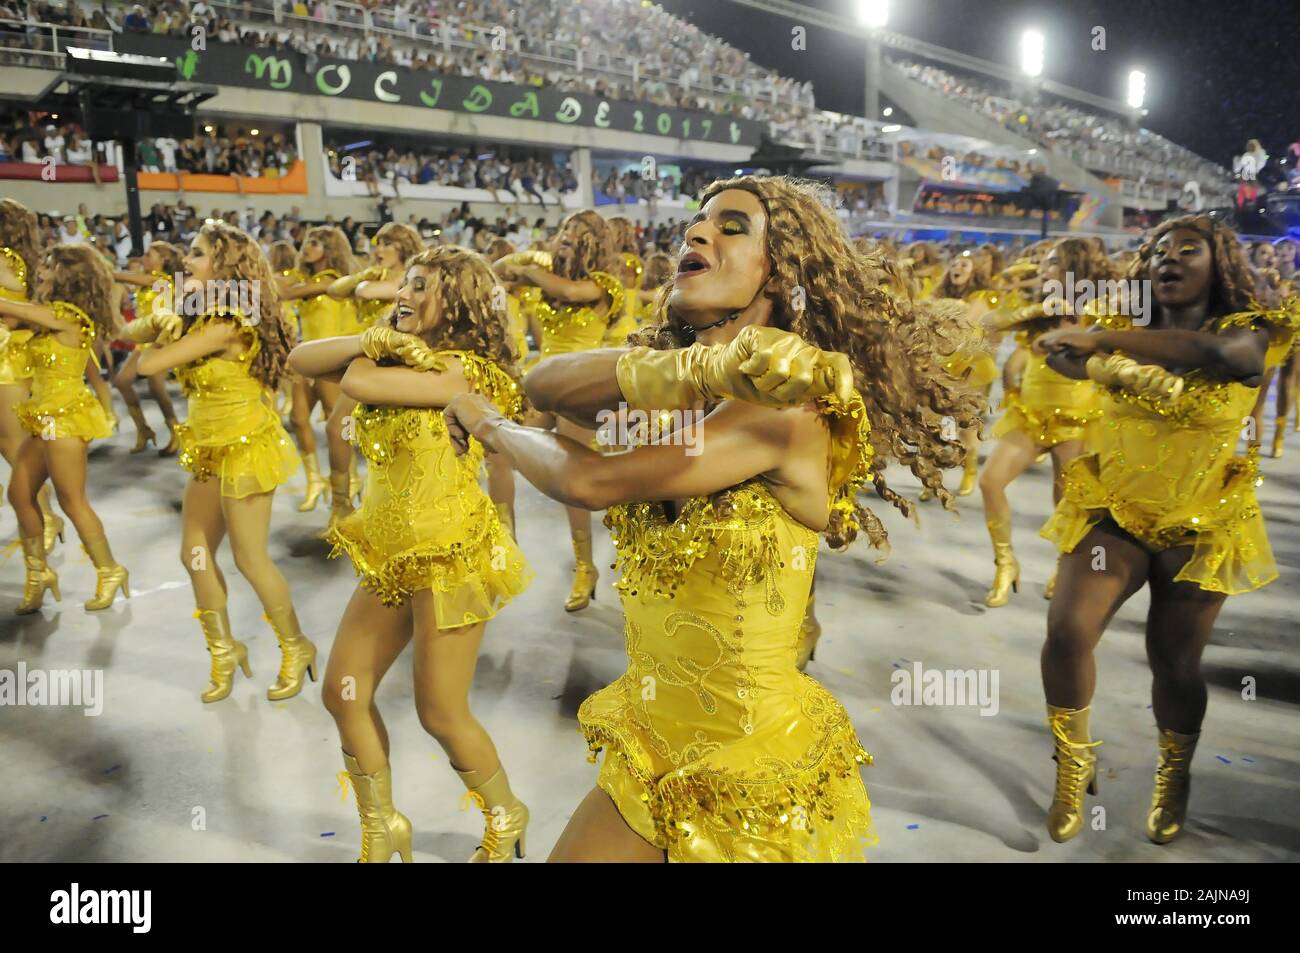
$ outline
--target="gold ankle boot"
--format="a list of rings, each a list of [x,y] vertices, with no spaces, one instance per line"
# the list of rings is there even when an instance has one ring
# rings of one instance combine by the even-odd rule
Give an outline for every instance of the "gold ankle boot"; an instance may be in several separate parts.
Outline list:
[[[1281,458],[1284,453],[1285,424],[1283,422],[1278,424],[1272,444],[1271,455],[1274,458]]]
[[[158,457],[168,457],[176,455],[180,449],[180,437],[178,431],[179,423],[176,419],[172,418],[166,421],[169,428],[169,439],[167,444],[158,451]]]
[[[986,522],[993,545],[995,560],[995,576],[992,586],[986,595],[985,604],[989,607],[999,607],[1008,603],[1011,591],[1018,591],[1020,568],[1011,545],[1011,521],[1009,515]]]
[[[37,495],[37,501],[42,513],[44,528],[43,537],[45,554],[50,554],[53,550],[55,541],[63,542],[65,525],[64,520],[54,512],[50,499],[50,491],[48,485],[41,488]]]
[[[348,475],[348,485],[349,499],[360,501],[364,485],[359,473],[356,454],[354,453],[350,456]]]
[[[96,568],[97,580],[95,596],[83,604],[87,611],[101,610],[111,606],[117,591],[120,587],[124,598],[129,598],[128,571],[114,560],[106,538],[102,535],[83,539],[83,548]]]
[[[815,649],[821,634],[822,629],[815,615],[815,580],[813,586],[810,590],[808,601],[803,619],[801,623],[796,665],[799,671],[804,671],[808,663],[815,659]]]
[[[1044,588],[1043,597],[1050,601],[1053,597],[1055,589],[1057,578],[1059,571],[1059,557],[1054,570]]]
[[[250,679],[252,674],[245,645],[235,640],[231,634],[227,610],[208,610],[198,609],[193,614],[199,621],[211,659],[210,680],[208,687],[201,695],[201,699],[205,704],[220,701],[228,696],[233,686],[234,672],[237,667]]]
[[[349,476],[346,472],[341,474],[331,473],[329,480],[331,487],[331,512],[326,533],[344,519],[351,515],[354,511],[349,489]]]
[[[565,611],[571,612],[583,609],[595,598],[595,589],[598,578],[598,573],[593,561],[592,552],[592,541],[590,531],[572,531],[571,535],[576,563],[573,584],[569,595],[564,604]]]
[[[504,502],[494,502],[494,506],[498,514],[499,520],[512,539],[517,541],[515,530],[515,517],[513,504]]]
[[[1168,729],[1159,729],[1159,756],[1152,799],[1146,822],[1147,835],[1156,844],[1164,844],[1173,840],[1182,830],[1185,822],[1190,791],[1190,765],[1200,734],[1180,734]]]
[[[142,408],[138,406],[128,406],[128,411],[137,431],[136,443],[129,452],[133,454],[141,453],[151,444],[156,445],[156,434],[147,424]]]
[[[329,488],[329,484],[321,475],[316,454],[301,454],[301,459],[306,475],[307,482],[305,495],[303,500],[298,507],[298,512],[307,512],[313,510],[322,494]]]
[[[264,617],[273,628],[282,651],[282,662],[275,684],[267,691],[267,698],[272,701],[286,699],[297,695],[302,689],[304,672],[315,682],[314,668],[317,654],[316,646],[302,633],[294,608],[290,607],[265,612]]]
[[[391,767],[387,764],[373,775],[363,774],[355,758],[344,751],[343,756],[346,769],[346,777],[350,780],[357,804],[362,833],[361,850],[358,863],[388,863],[394,853],[399,853],[404,863],[411,863],[411,825],[409,820],[394,808],[392,801]]]
[[[489,780],[481,781],[481,772],[456,770],[468,790],[467,801],[476,802],[485,817],[486,827],[482,842],[468,860],[472,863],[511,863],[512,855],[522,859],[525,854],[525,834],[529,816],[528,808],[511,792],[505,770],[499,767]]]
[[[967,496],[972,493],[976,485],[978,474],[978,453],[974,450],[968,450],[963,477],[957,492],[957,496]]]
[[[1084,827],[1083,806],[1083,790],[1096,796],[1098,789],[1096,774],[1096,757],[1092,750],[1102,742],[1090,741],[1088,722],[1091,706],[1078,710],[1060,708],[1048,704],[1048,722],[1055,740],[1055,752],[1052,758],[1057,762],[1056,782],[1053,800],[1047,816],[1047,829],[1054,842],[1063,843],[1077,835]]]
[[[57,602],[61,600],[57,576],[46,564],[44,542],[42,537],[29,537],[21,540],[26,572],[23,597],[14,612],[20,616],[37,612],[42,607],[45,590],[51,591]]]

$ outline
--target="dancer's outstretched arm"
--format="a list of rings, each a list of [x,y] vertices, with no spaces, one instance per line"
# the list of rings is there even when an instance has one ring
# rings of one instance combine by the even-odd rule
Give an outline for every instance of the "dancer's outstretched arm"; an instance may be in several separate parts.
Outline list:
[[[48,305],[11,300],[0,298],[0,316],[11,328],[21,324],[30,327],[37,327],[58,332],[77,332],[81,329],[78,324],[64,320],[58,317],[54,309]]]
[[[319,339],[298,344],[289,354],[288,363],[293,371],[304,377],[338,383],[351,362],[363,354],[359,336],[352,335]]]
[[[238,339],[240,331],[234,322],[219,321],[193,333],[187,334],[173,343],[154,347],[142,352],[137,367],[137,374],[147,377],[195,362],[209,355],[224,352]]]
[[[450,356],[442,357],[443,370],[417,370],[411,367],[380,365],[368,357],[361,356],[351,361],[341,379],[341,388],[346,395],[360,402],[371,405],[422,408],[444,408],[457,396],[469,391],[469,385],[465,378],[459,361]]]
[[[1133,331],[1094,330],[1087,332],[1061,330],[1042,335],[1034,341],[1034,348],[1043,354],[1068,349],[1086,361],[1087,355],[1096,352],[1120,351],[1141,362],[1158,364],[1167,368],[1202,369],[1248,384],[1257,384],[1262,377],[1269,338],[1265,329],[1231,328],[1220,332],[1177,329],[1160,329]]]

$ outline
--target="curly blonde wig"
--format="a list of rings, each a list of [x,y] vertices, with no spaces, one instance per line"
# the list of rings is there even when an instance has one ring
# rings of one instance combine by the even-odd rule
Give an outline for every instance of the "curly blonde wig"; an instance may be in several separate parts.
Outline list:
[[[747,176],[714,182],[701,195],[701,206],[719,193],[736,188],[752,193],[763,203],[768,218],[767,241],[772,276],[779,291],[774,295],[771,323],[824,350],[843,352],[850,358],[871,425],[871,477],[878,494],[909,517],[914,505],[886,485],[885,469],[892,461],[904,465],[951,510],[956,508],[953,497],[943,486],[941,470],[962,465],[966,451],[960,440],[945,440],[943,434],[979,426],[983,398],[944,370],[944,362],[954,354],[980,346],[977,332],[966,319],[961,302],[915,302],[895,297],[885,286],[902,281],[894,265],[884,255],[859,255],[832,210],[833,194],[826,186],[795,178]],[[685,347],[694,341],[694,330],[668,307],[671,284],[661,287],[653,308],[658,323],[631,336],[630,343],[662,348]],[[854,522],[837,512],[825,532],[829,543],[838,549],[856,537]],[[875,547],[885,548],[888,535],[877,517],[859,504],[854,514]],[[802,288],[803,309],[793,309],[794,288]]]
[[[609,271],[614,255],[609,229],[604,218],[590,208],[570,214],[562,221],[552,247],[555,274],[571,280],[581,280],[594,271]],[[575,224],[583,226],[571,251],[559,248],[558,240],[570,226]]]
[[[212,260],[213,280],[251,282],[257,290],[259,314],[245,316],[257,334],[260,345],[251,365],[252,374],[272,391],[276,388],[286,370],[289,352],[297,342],[296,330],[285,320],[280,305],[278,291],[270,265],[256,240],[240,229],[218,220],[202,226],[198,235],[207,245]]]
[[[0,247],[8,247],[26,263],[28,292],[31,293],[40,260],[40,242],[37,216],[24,205],[16,200],[5,198],[0,201]]]
[[[441,317],[435,326],[420,331],[419,335],[434,350],[452,349],[469,351],[493,361],[518,382],[517,356],[509,330],[505,289],[499,282],[488,261],[479,253],[460,246],[438,246],[424,250],[407,262],[407,268],[424,267],[429,273],[426,282],[427,294],[436,296],[441,305]],[[385,319],[390,326],[396,327],[396,314]]]
[[[153,254],[159,263],[158,271],[170,278],[183,271],[183,263],[184,253],[182,249],[175,245],[162,241],[155,241],[150,245],[149,253]]]
[[[629,219],[623,216],[613,216],[605,220],[610,234],[610,244],[613,251],[618,254],[625,253],[639,254],[640,250],[635,224]]]
[[[1194,231],[1209,243],[1213,262],[1213,272],[1209,305],[1203,328],[1210,326],[1214,319],[1233,313],[1248,310],[1255,304],[1256,280],[1245,251],[1235,231],[1223,222],[1205,215],[1187,215],[1162,222],[1138,249],[1137,256],[1129,266],[1127,278],[1150,279],[1149,266],[1157,242],[1169,232],[1181,229]]]
[[[671,279],[675,270],[672,257],[664,252],[655,252],[646,259],[643,286],[647,290],[658,288]]]
[[[974,292],[992,289],[991,274],[975,260],[976,256],[972,252],[972,275],[964,285],[958,287],[953,277],[953,265],[961,255],[954,256],[945,267],[940,278],[931,291],[931,297],[960,299]]]
[[[418,232],[410,226],[402,223],[390,222],[382,226],[375,235],[373,241],[375,245],[386,244],[394,246],[398,249],[401,260],[404,264],[424,249],[424,243]]]
[[[40,280],[34,300],[45,305],[59,301],[76,305],[88,315],[95,326],[97,337],[102,340],[117,338],[121,322],[115,303],[113,275],[105,259],[90,246],[61,244],[50,247],[41,264]]]
[[[283,240],[278,240],[271,245],[268,255],[270,267],[277,274],[283,274],[296,269],[297,254],[291,242]]]
[[[308,242],[317,241],[323,246],[324,254],[313,266],[304,261],[302,248],[298,251],[297,266],[306,276],[332,270],[340,276],[348,275],[355,269],[352,251],[345,233],[338,226],[313,226],[307,231],[302,244],[304,248]]]

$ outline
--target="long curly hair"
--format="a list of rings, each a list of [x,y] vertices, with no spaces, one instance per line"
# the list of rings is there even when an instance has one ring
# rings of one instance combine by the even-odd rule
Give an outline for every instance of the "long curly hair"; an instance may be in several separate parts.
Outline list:
[[[1180,229],[1190,230],[1200,235],[1210,246],[1213,264],[1209,306],[1202,329],[1208,328],[1218,317],[1250,309],[1256,305],[1254,272],[1235,231],[1223,222],[1205,215],[1186,215],[1162,222],[1139,248],[1136,259],[1129,265],[1128,278],[1148,279],[1150,262],[1157,242],[1169,232]]]
[[[288,355],[297,342],[297,332],[284,318],[280,304],[278,291],[270,265],[256,240],[237,227],[217,220],[201,227],[199,234],[210,250],[214,281],[252,282],[258,296],[258,315],[245,315],[247,323],[255,329],[260,345],[251,365],[252,374],[270,390],[276,389],[287,367]]]
[[[270,267],[277,275],[297,269],[297,254],[291,242],[283,240],[277,240],[271,245],[268,255]]]
[[[974,292],[992,289],[991,275],[979,266],[978,262],[972,260],[972,273],[965,285],[958,287],[953,278],[953,266],[961,254],[952,258],[945,267],[939,281],[934,286],[930,295],[935,298],[943,298],[960,299]],[[974,253],[969,256],[974,259]]]
[[[760,199],[768,215],[767,250],[778,293],[774,297],[770,324],[793,332],[820,349],[845,353],[850,358],[871,426],[871,479],[878,494],[910,518],[915,507],[886,484],[885,469],[892,461],[904,465],[952,511],[955,499],[943,486],[941,470],[962,465],[966,452],[961,440],[944,440],[944,433],[978,426],[984,398],[943,370],[951,355],[980,347],[978,330],[968,323],[961,302],[915,302],[892,295],[885,286],[901,280],[895,265],[881,254],[860,255],[833,213],[834,192],[816,183],[789,177],[743,177],[713,182],[701,196],[701,206],[719,193],[736,188]],[[694,329],[668,307],[671,282],[657,294],[653,312],[658,323],[630,336],[629,342],[663,349],[687,346],[694,341]],[[851,543],[857,534],[854,522],[836,511],[824,535],[835,548]],[[888,535],[877,517],[859,504],[854,513],[875,547],[885,549]],[[802,310],[792,305],[802,299]]]
[[[387,222],[374,234],[373,245],[389,244],[394,246],[398,249],[402,263],[407,262],[425,248],[424,243],[418,232],[409,225],[396,222]]]
[[[115,303],[113,275],[105,259],[89,245],[72,245],[61,243],[50,247],[41,263],[40,279],[33,300],[44,305],[59,301],[75,305],[87,314],[95,326],[97,338],[103,340],[116,338],[120,330],[121,321]]]
[[[40,261],[40,249],[41,245],[37,216],[23,204],[13,199],[5,198],[0,201],[0,246],[8,247],[24,261],[27,269],[27,292],[31,295]]]
[[[433,327],[421,330],[418,335],[434,350],[452,349],[469,351],[493,361],[519,384],[520,379],[515,351],[508,325],[507,297],[490,264],[481,254],[460,246],[437,246],[423,250],[407,262],[407,268],[422,267],[428,269],[427,293],[437,295],[442,311],[440,320]],[[390,326],[396,327],[396,315],[391,315],[385,319]]]
[[[155,255],[160,265],[159,270],[169,278],[183,271],[183,263],[184,253],[182,249],[172,243],[161,241],[155,241],[150,244],[149,252]]]
[[[655,252],[646,258],[643,286],[647,291],[661,286],[671,279],[675,270],[672,257],[664,252]]]
[[[610,241],[612,249],[615,253],[631,253],[639,255],[640,251],[635,224],[625,216],[612,216],[605,221],[610,233]]]
[[[585,209],[568,215],[561,223],[555,239],[552,244],[555,274],[573,280],[581,280],[594,271],[607,271],[611,265],[613,250],[610,232],[605,219],[592,209]],[[558,238],[572,222],[580,222],[586,226],[586,230],[581,232],[572,254],[558,254]]]
[[[321,225],[310,228],[305,235],[298,253],[296,267],[307,275],[313,275],[331,269],[340,276],[351,274],[354,269],[353,255],[346,234],[336,226]],[[314,266],[304,261],[303,248],[313,240],[318,241],[323,247],[324,253]]]

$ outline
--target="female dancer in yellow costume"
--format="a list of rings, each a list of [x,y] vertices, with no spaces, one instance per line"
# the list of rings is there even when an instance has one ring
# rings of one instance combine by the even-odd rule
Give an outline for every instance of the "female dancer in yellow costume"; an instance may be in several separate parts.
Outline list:
[[[388,734],[374,701],[379,682],[413,637],[416,705],[422,724],[443,748],[459,776],[481,807],[488,826],[471,862],[503,862],[523,855],[528,809],[512,793],[491,738],[469,708],[469,692],[486,621],[525,587],[531,572],[477,482],[483,454],[477,443],[467,457],[453,452],[441,410],[455,395],[471,391],[484,395],[513,418],[522,414],[522,398],[513,370],[513,351],[493,299],[497,281],[485,259],[461,247],[438,247],[412,257],[392,316],[361,335],[304,343],[291,355],[298,372],[317,379],[334,379],[357,402],[355,442],[368,459],[367,482],[360,509],[328,532],[334,555],[347,553],[361,579],[340,623],[327,668],[323,698],[339,729],[345,765],[356,795],[362,830],[361,862],[387,862],[395,852],[410,862],[411,824],[393,805]]]
[[[303,342],[361,331],[353,301],[331,297],[327,292],[333,282],[353,272],[353,257],[345,234],[336,226],[317,226],[308,230],[299,253],[297,269],[305,276],[304,280],[283,290],[282,300],[297,301]],[[292,421],[308,480],[308,495],[300,506],[300,512],[314,508],[320,489],[320,477],[311,422],[311,412],[319,402],[328,422],[340,397],[337,382],[295,379],[292,412]],[[331,432],[327,425],[327,443],[330,471],[331,507],[330,526],[351,512],[354,493],[350,472],[351,451],[339,428]]]
[[[822,531],[832,545],[848,544],[862,527],[883,547],[884,527],[854,500],[864,482],[907,513],[912,508],[884,483],[884,466],[905,442],[917,448],[907,463],[951,507],[938,467],[960,462],[961,446],[940,440],[938,418],[949,413],[964,426],[974,423],[979,397],[957,389],[933,353],[939,333],[966,333],[934,306],[900,304],[881,288],[881,260],[856,256],[821,187],[789,179],[745,177],[715,183],[704,192],[701,212],[687,229],[677,276],[658,302],[662,323],[637,337],[651,346],[568,355],[540,365],[526,380],[527,392],[547,410],[587,422],[623,403],[648,414],[707,407],[694,451],[673,436],[622,454],[602,455],[566,437],[511,423],[476,396],[460,396],[447,408],[458,441],[468,434],[508,457],[537,488],[558,500],[592,509],[607,507],[620,565],[629,668],[621,678],[584,701],[578,718],[592,750],[607,749],[599,781],[574,814],[551,857],[557,861],[857,860],[872,838],[867,797],[859,771],[869,761],[843,708],[821,685],[795,669],[799,632]]]
[[[1041,336],[1034,344],[1059,372],[1076,379],[1093,378],[1101,393],[1101,425],[1090,431],[1088,453],[1066,466],[1064,495],[1042,533],[1061,550],[1059,584],[1051,604],[1041,666],[1057,765],[1056,789],[1046,823],[1053,839],[1064,842],[1083,829],[1083,789],[1095,793],[1096,759],[1088,722],[1096,680],[1093,652],[1114,613],[1143,586],[1151,588],[1145,645],[1152,674],[1152,705],[1158,732],[1158,766],[1145,830],[1152,841],[1166,844],[1182,830],[1187,814],[1191,762],[1206,709],[1207,693],[1199,662],[1226,596],[1258,589],[1278,576],[1254,488],[1258,479],[1258,448],[1241,457],[1235,451],[1264,373],[1282,359],[1300,331],[1300,316],[1292,311],[1258,309],[1251,301],[1251,273],[1233,231],[1206,216],[1187,216],[1162,223],[1143,246],[1130,276],[1151,281],[1155,309],[1148,326],[1134,329],[1127,317],[1103,316],[1089,332],[1062,330]]]
[[[40,242],[37,216],[18,201],[0,198],[0,300],[27,301],[36,278],[40,252]],[[33,333],[29,330],[22,329],[11,332],[6,346],[0,346],[0,455],[12,468],[16,463],[18,451],[25,437],[25,432],[15,412],[15,407],[30,396],[31,365],[25,348]],[[52,551],[55,540],[63,537],[64,521],[52,510],[49,485],[42,485],[37,497],[44,521],[44,546],[46,554]]]
[[[619,347],[624,345],[628,336],[638,329],[639,294],[644,278],[645,266],[640,257],[635,224],[624,216],[614,216],[606,220],[610,233],[613,253],[612,273],[622,283],[624,290],[623,308],[616,318],[611,321],[605,336],[605,345]]]
[[[252,677],[246,647],[232,636],[227,606],[228,590],[216,558],[223,538],[229,533],[235,565],[255,591],[282,650],[281,668],[266,697],[271,700],[289,699],[301,690],[304,672],[314,677],[316,648],[301,632],[286,580],[268,553],[268,536],[274,491],[296,471],[298,461],[291,442],[269,401],[285,369],[294,329],[284,321],[270,266],[257,243],[243,231],[222,223],[204,224],[184,260],[187,309],[192,296],[202,295],[204,306],[182,322],[172,315],[158,315],[159,340],[139,357],[139,373],[149,375],[174,369],[189,402],[187,421],[180,426],[180,465],[192,473],[183,495],[180,558],[190,577],[199,621],[211,659],[210,683],[200,697],[205,703],[223,700],[231,692],[236,666]]]
[[[141,260],[142,272],[119,272],[114,275],[116,282],[134,287],[136,321],[150,318],[154,313],[156,304],[169,310],[175,294],[174,282],[182,267],[183,251],[168,242],[154,241]],[[126,404],[137,431],[137,440],[130,453],[142,453],[150,443],[156,443],[156,435],[147,425],[135,386],[140,350],[147,347],[148,343],[141,343],[137,351],[132,353],[114,378],[114,383]],[[159,452],[159,456],[171,456],[179,451],[178,424],[174,407],[166,388],[166,374],[148,377],[150,390],[162,413],[170,431],[169,442]],[[127,338],[131,337],[131,322],[126,328]]]
[[[1049,367],[1041,353],[1030,355],[1016,392],[1006,397],[1007,410],[992,430],[997,442],[987,458],[979,478],[986,523],[993,546],[995,561],[995,577],[984,603],[991,608],[1006,605],[1013,590],[1018,591],[1020,568],[1012,546],[1011,510],[1005,489],[1045,451],[1050,451],[1053,468],[1053,499],[1060,500],[1061,474],[1065,465],[1082,452],[1085,426],[1097,416],[1096,393],[1090,382],[1067,379]],[[1039,271],[1044,283],[1059,282],[1065,287],[1068,274],[1073,276],[1077,289],[1109,277],[1109,271],[1101,273],[1085,240],[1070,238],[1061,240],[1049,251]],[[1028,347],[1034,337],[1056,325],[1074,323],[1074,316],[1060,314],[1071,303],[1055,299],[1049,306],[1030,306],[995,327],[1004,331],[1021,321],[1017,337]],[[1045,588],[1045,598],[1051,598],[1056,576],[1054,571]]]
[[[30,398],[14,409],[27,435],[17,453],[8,496],[18,518],[26,567],[25,593],[17,611],[20,615],[38,611],[48,588],[60,600],[57,576],[46,564],[45,524],[37,496],[47,478],[52,481],[63,512],[69,517],[97,571],[96,595],[84,604],[88,611],[110,607],[119,588],[129,598],[127,570],[114,560],[100,520],[86,496],[87,452],[90,440],[110,436],[113,429],[104,408],[85,382],[87,365],[95,360],[96,340],[114,338],[121,318],[112,310],[112,274],[103,258],[89,246],[54,245],[42,261],[33,304],[0,298],[0,317],[10,330],[23,326],[35,332],[24,347],[33,372]]]
[[[542,330],[541,363],[558,355],[600,348],[610,322],[623,313],[624,290],[620,281],[607,271],[613,261],[609,232],[604,219],[592,209],[573,213],[563,221],[554,240],[550,269],[542,258],[534,263],[523,263],[510,256],[495,265],[499,278],[519,286],[518,294],[525,313],[534,315]],[[592,556],[591,514],[588,510],[568,505],[567,512],[576,562],[574,582],[564,605],[566,612],[585,608],[595,594],[598,575]],[[594,433],[561,416],[555,422],[559,434],[590,443],[594,440]]]

